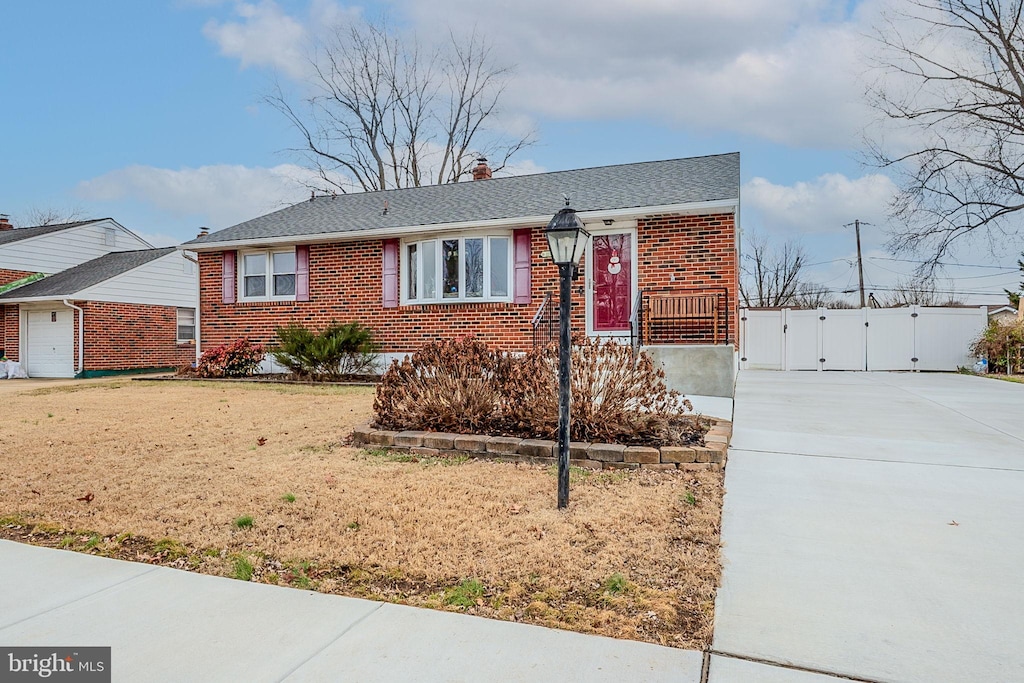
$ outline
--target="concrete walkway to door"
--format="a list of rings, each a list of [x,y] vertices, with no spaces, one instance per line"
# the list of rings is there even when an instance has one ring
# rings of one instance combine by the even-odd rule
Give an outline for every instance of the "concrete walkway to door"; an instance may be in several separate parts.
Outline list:
[[[953,374],[743,372],[739,376],[735,402],[735,428],[727,471],[723,530],[724,576],[718,597],[709,682],[770,681],[774,683],[824,683],[845,678],[860,681],[1024,681],[1024,385]]]

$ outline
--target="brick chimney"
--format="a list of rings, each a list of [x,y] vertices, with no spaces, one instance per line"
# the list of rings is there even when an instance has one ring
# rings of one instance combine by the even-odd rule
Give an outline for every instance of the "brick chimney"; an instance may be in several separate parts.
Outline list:
[[[487,164],[487,158],[481,157],[477,159],[477,164],[472,171],[474,181],[492,178],[492,171]]]
[[[10,223],[8,214],[0,214],[0,231],[12,230],[15,227]]]
[[[209,235],[209,231],[205,226],[201,226],[198,233],[197,238],[201,238]]]

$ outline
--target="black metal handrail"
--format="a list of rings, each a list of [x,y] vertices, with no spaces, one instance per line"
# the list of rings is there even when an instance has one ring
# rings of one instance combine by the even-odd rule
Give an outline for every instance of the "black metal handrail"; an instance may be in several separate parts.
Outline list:
[[[633,305],[629,319],[630,327],[631,342],[634,352],[638,350],[642,343],[643,300],[645,290],[640,289],[638,293]]]
[[[533,347],[544,346],[548,345],[556,337],[558,325],[557,313],[551,303],[552,297],[551,293],[547,293],[534,316],[532,320],[532,337]]]

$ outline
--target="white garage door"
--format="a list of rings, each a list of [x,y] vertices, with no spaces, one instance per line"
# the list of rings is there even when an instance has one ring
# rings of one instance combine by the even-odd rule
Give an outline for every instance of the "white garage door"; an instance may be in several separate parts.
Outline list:
[[[74,319],[72,310],[62,307],[42,310],[26,310],[27,333],[26,338],[27,372],[30,377],[74,377]]]

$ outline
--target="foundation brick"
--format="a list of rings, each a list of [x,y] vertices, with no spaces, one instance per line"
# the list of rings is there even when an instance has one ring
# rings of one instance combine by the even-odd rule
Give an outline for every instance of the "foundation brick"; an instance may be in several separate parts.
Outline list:
[[[601,443],[597,444],[592,444],[588,450],[588,459],[595,460],[607,463],[610,462],[623,462],[624,458],[625,446],[616,444],[606,444]]]
[[[395,431],[376,430],[367,435],[366,445],[385,446],[393,446],[395,441],[395,436],[399,433]]]
[[[433,432],[423,435],[423,446],[426,447],[440,449],[453,449],[455,440],[459,435],[450,433],[440,433]]]
[[[661,463],[659,449],[650,447],[638,446],[627,446],[624,451],[624,462],[631,463],[650,464]]]
[[[404,431],[396,434],[393,442],[395,446],[415,447],[419,447],[423,446],[423,438],[429,433],[424,431]]]
[[[470,435],[457,435],[454,440],[454,447],[460,451],[475,452],[485,452],[487,443],[491,437],[486,436]]]
[[[577,467],[595,470],[601,470],[603,463],[597,460],[583,459],[570,459],[570,465]]]
[[[488,453],[507,454],[513,454],[518,455],[518,449],[523,439],[511,437],[490,437],[486,443],[486,450]]]
[[[661,455],[661,461],[668,463],[686,463],[695,462],[696,458],[696,454],[694,449],[690,447],[664,446],[660,449]]]
[[[519,444],[518,451],[521,455],[551,458],[556,456],[556,442],[547,440],[525,439]]]

